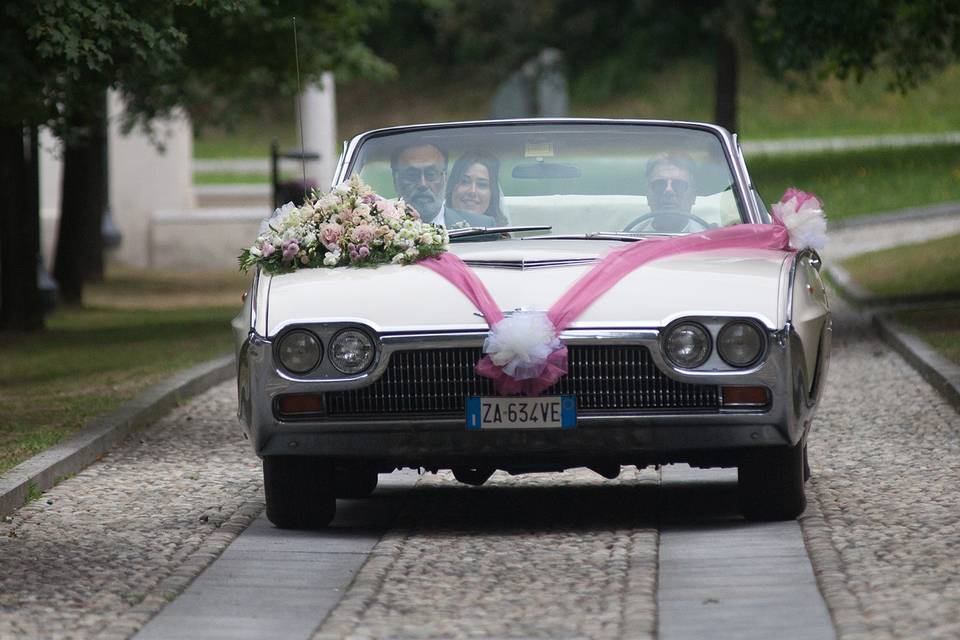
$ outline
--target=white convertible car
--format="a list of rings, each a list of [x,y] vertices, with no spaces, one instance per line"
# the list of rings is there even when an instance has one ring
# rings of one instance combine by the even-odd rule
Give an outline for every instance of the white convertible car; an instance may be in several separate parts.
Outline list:
[[[640,467],[683,462],[699,467],[737,467],[742,514],[749,519],[790,519],[804,510],[807,439],[826,375],[832,324],[815,249],[742,240],[710,243],[743,229],[762,234],[784,224],[767,209],[750,178],[736,138],[718,126],[683,122],[563,119],[451,123],[381,129],[358,135],[345,145],[333,184],[358,176],[384,198],[403,197],[426,222],[444,223],[451,238],[450,249],[506,316],[551,309],[607,256],[654,245],[669,249],[605,279],[603,291],[582,287],[575,297],[586,302],[559,327],[550,348],[564,348],[563,371],[541,388],[503,386],[477,369],[493,324],[454,280],[420,264],[388,264],[370,268],[303,268],[276,276],[257,268],[241,316],[235,320],[239,419],[263,466],[268,518],[279,528],[325,527],[334,516],[337,498],[360,498],[373,492],[380,474],[402,468],[449,469],[463,483],[480,485],[497,469],[513,474],[587,467],[610,479],[625,465]]]

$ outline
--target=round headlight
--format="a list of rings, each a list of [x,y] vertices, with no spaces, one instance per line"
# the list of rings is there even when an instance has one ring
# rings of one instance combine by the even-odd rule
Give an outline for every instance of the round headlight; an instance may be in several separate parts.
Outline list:
[[[367,334],[359,330],[347,329],[337,334],[330,343],[330,360],[339,372],[346,374],[357,374],[367,369],[372,362],[376,353],[375,345]]]
[[[318,338],[312,332],[297,329],[286,333],[281,339],[278,345],[278,356],[281,364],[289,371],[298,374],[304,374],[316,367],[322,356],[322,347]]]
[[[764,345],[764,338],[760,329],[753,323],[741,321],[732,321],[725,325],[718,334],[717,343],[718,353],[726,363],[736,367],[746,367],[756,362],[762,354]]]
[[[705,328],[698,324],[690,322],[682,322],[669,329],[664,342],[664,352],[672,363],[681,368],[695,368],[707,361],[711,351],[711,342],[709,334]]]

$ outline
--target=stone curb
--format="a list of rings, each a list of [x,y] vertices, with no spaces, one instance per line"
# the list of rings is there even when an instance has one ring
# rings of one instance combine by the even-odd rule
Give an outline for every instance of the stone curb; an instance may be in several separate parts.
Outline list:
[[[71,437],[36,455],[10,470],[0,475],[0,518],[7,516],[23,506],[31,492],[46,491],[61,480],[82,470],[130,433],[150,424],[184,400],[228,379],[234,372],[234,355],[229,354],[184,370],[141,392],[112,413],[95,419]]]
[[[907,362],[923,376],[956,410],[960,411],[960,367],[947,360],[925,341],[907,331],[905,327],[883,313],[879,312],[873,315],[873,322],[882,340],[902,355]],[[936,297],[926,296],[887,297],[873,296],[853,281],[848,272],[841,267],[834,265],[828,270],[833,286],[841,297],[857,307],[865,307],[891,305],[910,303],[937,303],[957,299],[956,295]]]
[[[903,356],[905,360],[953,406],[955,410],[960,411],[960,366],[947,360],[925,341],[907,331],[902,325],[893,319],[876,313],[873,317],[873,322],[883,340]]]

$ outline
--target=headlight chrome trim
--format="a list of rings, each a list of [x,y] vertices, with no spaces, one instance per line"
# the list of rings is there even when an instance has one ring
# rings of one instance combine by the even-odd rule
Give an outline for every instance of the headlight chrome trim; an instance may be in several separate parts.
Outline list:
[[[378,342],[365,331],[357,327],[349,327],[339,330],[331,339],[329,345],[329,361],[337,371],[343,374],[352,376],[361,374],[368,370],[377,361],[378,351]],[[341,366],[336,355],[339,341],[351,338],[360,338],[366,341],[366,345],[367,353],[361,362],[360,366],[353,368]]]
[[[718,331],[716,342],[717,353],[724,362],[730,366],[740,369],[752,367],[764,358],[767,347],[767,335],[763,327],[753,320],[737,318],[728,322]],[[742,361],[736,361],[729,353],[725,353],[724,340],[725,334],[739,327],[747,327],[754,332],[757,342],[757,350],[750,359]]]
[[[713,350],[713,337],[708,328],[696,320],[685,318],[681,318],[667,326],[663,331],[660,341],[660,349],[666,361],[676,368],[683,370],[697,369],[702,366],[709,360]],[[705,341],[704,347],[701,354],[696,361],[685,363],[679,361],[671,351],[669,346],[672,338],[676,332],[686,326],[701,333]]]
[[[278,363],[287,371],[295,375],[305,375],[316,369],[323,360],[324,352],[323,344],[319,337],[313,332],[304,328],[294,328],[285,332],[276,340],[275,355]],[[309,357],[306,359],[312,362],[310,365],[299,368],[292,366],[290,362],[284,359],[284,348],[287,341],[296,339],[301,336],[312,342],[316,350],[315,357]]]

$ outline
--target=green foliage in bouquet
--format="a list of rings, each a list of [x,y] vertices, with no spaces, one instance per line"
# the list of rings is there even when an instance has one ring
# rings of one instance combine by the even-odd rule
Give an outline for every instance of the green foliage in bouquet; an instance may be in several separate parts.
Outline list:
[[[260,234],[253,245],[243,250],[239,258],[240,269],[245,271],[258,265],[265,271],[272,274],[289,273],[301,268],[353,266],[376,266],[382,264],[407,264],[446,252],[449,237],[444,227],[422,222],[418,214],[401,199],[389,200],[379,196],[356,175],[327,194],[315,194],[299,209],[290,202],[278,209],[268,221],[268,229]]]

